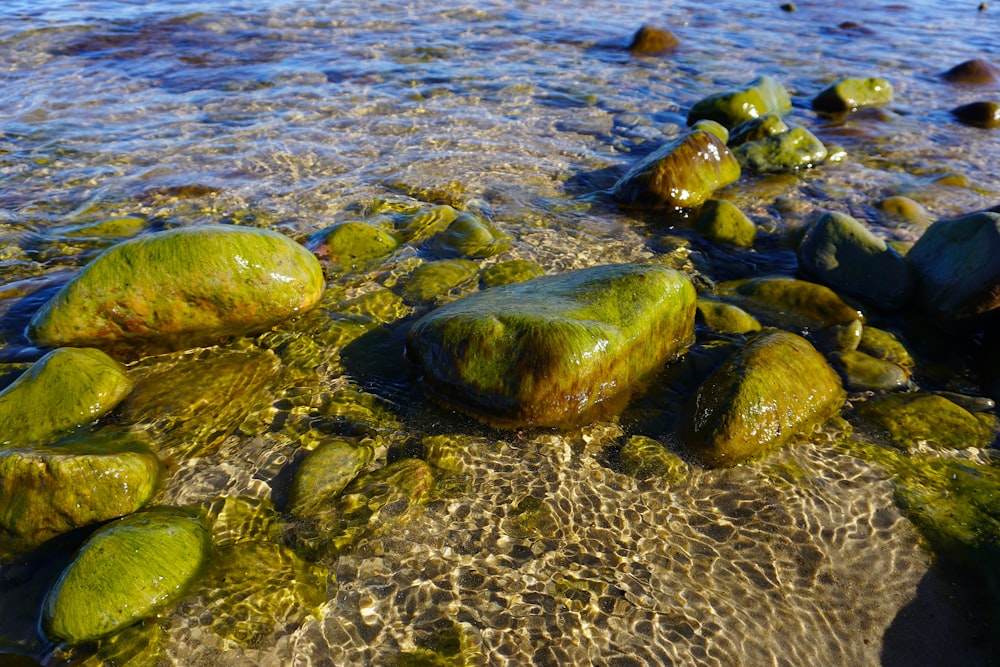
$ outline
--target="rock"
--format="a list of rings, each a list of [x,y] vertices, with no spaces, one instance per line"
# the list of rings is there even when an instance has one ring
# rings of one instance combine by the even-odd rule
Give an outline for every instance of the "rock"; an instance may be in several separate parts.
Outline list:
[[[112,634],[140,620],[151,616],[182,598],[203,567],[209,546],[208,531],[199,517],[178,508],[162,507],[139,512],[106,525],[89,537],[48,593],[42,611],[41,626],[48,638],[73,644],[91,641]]]
[[[420,243],[447,229],[462,213],[449,205],[438,205],[429,207],[413,207],[402,212],[397,223],[398,230],[404,241],[416,244]]]
[[[450,291],[472,281],[478,271],[478,265],[473,261],[461,259],[435,261],[422,264],[416,268],[403,284],[402,296],[406,303],[413,304],[438,301],[446,298]]]
[[[777,113],[768,113],[758,117],[747,120],[734,127],[729,135],[728,146],[734,148],[744,143],[760,140],[789,131],[789,127]]]
[[[133,384],[122,366],[102,352],[91,348],[53,350],[41,358],[0,393],[0,447],[48,442],[59,434],[94,421],[116,407],[132,390]]]
[[[742,334],[761,330],[761,325],[755,318],[739,307],[722,302],[699,298],[697,302],[697,313],[699,318],[708,328],[717,333],[726,334]]]
[[[92,346],[102,348],[131,348],[149,343],[160,349],[186,348],[236,335],[259,333],[318,304],[326,282],[319,261],[307,249],[277,232],[232,226],[209,226],[176,229],[140,237],[115,245],[97,257],[35,314],[27,329],[28,338],[38,346]]]
[[[838,412],[843,402],[844,392],[839,378],[820,353],[806,340],[794,334],[780,331],[760,334],[745,345],[698,388],[689,414],[688,436],[696,455],[706,464],[712,466],[732,466],[784,444],[793,436],[803,432]]]
[[[952,110],[952,113],[960,122],[978,127],[989,129],[1000,127],[1000,101],[980,101],[960,106]]]
[[[726,127],[715,121],[707,119],[703,119],[694,123],[689,130],[694,131],[705,131],[710,133],[717,137],[723,144],[728,144],[729,140],[729,131]]]
[[[288,501],[288,513],[297,516],[308,516],[313,513],[322,505],[329,505],[344,488],[371,462],[374,452],[369,445],[356,445],[343,440],[335,439],[323,442],[307,454],[299,466],[294,478]]]
[[[904,369],[897,365],[871,356],[863,352],[855,350],[844,350],[835,352],[831,356],[831,360],[844,377],[844,386],[851,391],[893,391],[905,388],[909,385],[909,375]]]
[[[872,326],[865,326],[860,340],[856,348],[875,358],[889,362],[911,371],[916,364],[904,345],[895,334]]]
[[[471,259],[487,258],[505,251],[511,246],[511,240],[492,225],[468,213],[462,213],[450,223],[447,229],[434,237],[432,243],[434,250],[438,255],[446,257],[463,257]]]
[[[817,137],[804,128],[796,127],[784,132],[743,143],[734,150],[734,154],[742,167],[760,173],[788,172],[815,166],[825,161],[828,155],[828,149]]]
[[[140,441],[130,434],[100,434],[62,442],[57,445],[28,448],[11,448],[0,450],[0,547],[18,551],[33,549],[56,536],[74,529],[136,512],[151,499],[156,491],[161,469],[159,459]]]
[[[917,277],[915,301],[931,317],[946,324],[971,323],[1000,305],[1000,213],[979,212],[953,219],[938,220],[928,228],[907,254],[907,260],[915,270]]]
[[[582,413],[630,389],[645,376],[684,351],[692,339],[696,296],[690,281],[682,274],[658,265],[629,264],[594,267],[495,288],[463,298],[427,314],[412,326],[406,350],[411,359],[423,366],[427,387],[481,419],[536,425],[557,425],[578,420]]]
[[[659,441],[643,436],[632,436],[621,449],[619,456],[620,465],[623,473],[640,480],[656,478],[665,482],[669,485],[683,481],[687,474],[687,464],[679,457],[665,448]]]
[[[737,246],[748,247],[752,246],[756,235],[756,226],[740,209],[730,202],[723,200],[708,200],[701,207],[693,223],[693,229],[709,240],[718,243],[729,243]]]
[[[693,131],[659,148],[631,168],[614,186],[614,197],[619,204],[640,208],[689,208],[697,206],[709,198],[714,191],[738,180],[740,173],[739,164],[728,149],[714,134],[704,131]]]
[[[657,55],[673,49],[679,45],[679,41],[675,35],[666,29],[644,24],[635,34],[628,50],[637,55]]]
[[[911,270],[904,258],[855,218],[841,212],[826,212],[810,225],[798,249],[800,268],[807,274],[837,290],[854,296],[880,308],[897,309],[905,305],[913,293],[913,279]]]
[[[905,450],[914,450],[920,442],[936,448],[961,449],[972,447],[988,448],[994,437],[990,429],[968,411],[940,395],[927,393],[885,394],[856,405],[856,412],[861,419],[894,444]]]
[[[835,352],[850,351],[857,350],[863,335],[864,326],[859,319],[845,324],[834,325],[817,333],[814,337],[815,343],[821,350]]]
[[[782,276],[764,276],[764,277],[724,282],[718,286],[717,295],[721,299],[739,306],[757,317],[765,324],[787,329],[800,329],[819,331],[835,325],[848,324],[856,320],[864,320],[863,314],[845,303],[831,290],[823,285]]]
[[[731,129],[743,122],[771,112],[783,116],[791,110],[791,102],[788,94],[783,85],[772,77],[765,75],[757,78],[741,88],[714,94],[699,101],[689,111],[687,121],[690,126],[702,118],[713,120]]]
[[[855,111],[863,107],[889,104],[893,98],[893,88],[890,82],[882,78],[843,78],[832,84],[819,93],[813,100],[812,106],[815,110],[829,112]]]
[[[544,269],[536,263],[529,260],[513,260],[492,265],[482,271],[481,278],[482,287],[487,288],[521,282],[545,275]]]
[[[918,202],[908,197],[902,196],[889,196],[877,202],[876,207],[891,219],[923,226],[929,225],[933,220],[931,214]]]
[[[399,242],[389,231],[363,221],[346,221],[315,233],[309,237],[306,247],[338,269],[350,269],[387,255],[400,246]]]
[[[1000,69],[987,60],[981,59],[972,59],[955,66],[942,74],[943,78],[951,82],[969,84],[993,84],[1000,83]]]

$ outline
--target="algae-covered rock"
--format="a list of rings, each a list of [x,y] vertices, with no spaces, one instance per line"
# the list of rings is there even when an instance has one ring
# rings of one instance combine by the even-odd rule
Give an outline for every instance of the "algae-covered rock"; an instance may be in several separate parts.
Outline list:
[[[730,243],[737,246],[748,247],[752,246],[757,232],[755,225],[740,209],[730,202],[723,200],[708,200],[700,209],[698,214],[693,223],[693,228],[708,239],[718,243]]]
[[[951,113],[961,122],[966,124],[988,129],[1000,127],[1000,101],[994,101],[979,101],[970,103],[954,108]]]
[[[632,436],[621,449],[619,455],[619,460],[622,472],[630,476],[641,480],[653,478],[661,479],[669,485],[683,481],[687,474],[687,464],[679,457],[665,448],[659,441],[643,436]]]
[[[863,336],[864,327],[860,319],[844,324],[834,325],[816,334],[813,339],[822,351],[850,351],[857,350]]]
[[[691,131],[705,131],[710,133],[717,137],[723,144],[728,144],[729,140],[729,129],[715,121],[707,119],[700,119],[691,126]]]
[[[990,429],[965,409],[937,394],[919,393],[886,394],[858,404],[855,409],[860,418],[897,446],[909,450],[922,443],[938,448],[961,449],[972,447],[988,447],[994,436]]]
[[[408,208],[403,215],[399,217],[396,226],[399,233],[404,241],[416,244],[422,242],[447,229],[455,219],[460,216],[461,212],[449,205],[442,204],[435,206],[418,206]]]
[[[176,229],[131,239],[110,248],[90,263],[33,316],[27,330],[28,339],[40,346],[140,347],[147,344],[164,349],[187,348],[229,336],[261,332],[318,304],[325,284],[322,268],[315,256],[302,246],[277,232],[232,226],[209,226]]]
[[[614,186],[614,198],[622,205],[643,208],[689,208],[697,206],[709,198],[714,191],[738,180],[741,167],[727,147],[714,134],[701,130],[690,132],[664,145],[633,166]]]
[[[909,374],[902,368],[896,364],[873,357],[863,352],[855,350],[844,350],[833,353],[831,359],[836,367],[843,373],[845,387],[852,391],[891,391],[904,388],[909,385]]]
[[[481,277],[481,283],[484,288],[495,287],[525,281],[545,275],[544,269],[536,263],[529,260],[509,260],[511,261],[497,263],[483,270]]]
[[[447,257],[452,256],[478,259],[492,256],[508,250],[512,242],[493,225],[468,213],[463,213],[452,221],[446,230],[436,235],[431,242],[437,254]]]
[[[752,118],[741,123],[733,128],[729,135],[728,144],[730,148],[734,148],[744,143],[760,140],[789,131],[789,127],[777,113],[768,113],[758,117]]]
[[[787,172],[805,168],[810,168],[825,161],[828,155],[828,148],[814,135],[803,127],[795,127],[785,132],[769,135],[759,139],[744,142],[734,150],[734,155],[744,168],[760,173]]]
[[[53,350],[41,358],[0,393],[0,446],[42,443],[50,440],[58,434],[96,420],[118,405],[132,389],[132,382],[121,365],[99,350],[88,348],[68,348]]]
[[[363,221],[346,221],[311,235],[307,242],[306,246],[322,259],[328,260],[335,268],[349,269],[389,254],[399,246],[399,242],[392,234],[376,225]]]
[[[632,53],[640,55],[657,55],[673,49],[680,43],[677,37],[669,30],[644,23],[635,34],[628,48]]]
[[[712,466],[732,466],[785,443],[792,437],[838,413],[844,398],[844,391],[838,376],[819,353],[803,338],[787,332],[763,333],[751,340],[698,388],[690,412],[688,434],[695,453],[705,463]]]
[[[403,284],[402,293],[403,298],[407,303],[414,304],[426,302],[438,302],[447,297],[450,291],[470,282],[478,274],[478,266],[474,261],[463,259],[441,260],[422,264],[416,268]]]
[[[338,439],[323,442],[306,455],[299,467],[294,478],[288,501],[288,512],[297,516],[307,516],[314,512],[318,506],[328,504],[370,463],[374,453],[372,447],[366,444],[356,444]]]
[[[880,200],[875,204],[881,212],[890,219],[925,226],[933,221],[930,213],[918,202],[908,197],[902,196],[890,196]]]
[[[909,265],[895,250],[853,217],[839,212],[827,212],[820,216],[808,229],[799,247],[798,254],[803,271],[835,289],[857,297],[876,306],[891,309],[899,308],[907,303],[913,291],[913,279]]]
[[[833,326],[864,319],[862,313],[847,304],[829,288],[815,283],[782,276],[765,276],[763,277],[724,282],[718,286],[717,296],[746,310],[766,324],[781,328],[817,331]]]
[[[94,640],[111,634],[143,618],[149,617],[182,598],[203,567],[209,546],[207,529],[198,516],[180,509],[163,507],[141,511],[106,525],[88,538],[49,592],[42,609],[41,627],[49,638],[73,644]]]
[[[893,98],[893,88],[890,82],[883,78],[847,78],[838,80],[819,93],[813,100],[813,108],[819,111],[835,112],[846,111],[854,111],[863,107],[888,104]]]
[[[871,326],[865,326],[858,344],[857,349],[875,358],[890,362],[906,369],[913,369],[915,362],[899,337],[891,332]]]
[[[690,125],[701,119],[713,120],[731,129],[743,122],[770,113],[783,115],[791,111],[791,102],[788,94],[783,85],[772,77],[765,75],[757,78],[741,88],[714,94],[697,102],[688,113],[687,121]]]
[[[755,318],[739,307],[722,302],[699,298],[697,302],[697,311],[698,317],[708,328],[717,333],[728,334],[742,334],[761,330],[761,325]]]
[[[474,415],[491,420],[540,425],[555,425],[576,420],[584,411],[627,391],[649,373],[683,352],[693,336],[696,297],[692,285],[684,275],[659,265],[626,264],[590,268],[486,290],[439,308],[420,319],[410,330],[407,348],[409,356],[424,367],[426,385]]]
[[[12,448],[0,450],[0,547],[16,550],[31,549],[56,536],[74,529],[132,513],[150,501],[156,491],[161,467],[158,458],[135,436],[127,434],[99,434],[62,442],[57,445],[28,448]]]
[[[1000,303],[1000,213],[980,212],[952,219],[938,220],[928,228],[907,254],[907,260],[914,268],[917,275],[916,302],[923,310],[934,318],[948,322],[970,321],[996,308]]]

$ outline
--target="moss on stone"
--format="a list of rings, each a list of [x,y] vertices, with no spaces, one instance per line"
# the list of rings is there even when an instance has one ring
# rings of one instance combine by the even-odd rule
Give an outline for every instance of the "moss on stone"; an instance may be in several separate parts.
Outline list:
[[[861,351],[844,350],[832,354],[832,360],[835,366],[842,372],[846,388],[852,391],[892,391],[905,388],[909,385],[909,374],[901,367],[893,363],[875,358]]]
[[[346,221],[311,235],[306,245],[322,259],[327,260],[334,269],[350,269],[365,265],[371,261],[388,255],[399,246],[398,240],[391,234],[375,225],[362,221]]]
[[[294,478],[288,501],[288,512],[297,516],[309,516],[318,506],[328,504],[370,463],[374,453],[370,446],[363,444],[356,444],[339,439],[332,439],[324,442],[308,453],[299,466]]]
[[[816,331],[840,324],[847,324],[864,318],[861,312],[845,303],[837,294],[825,286],[810,282],[782,276],[764,276],[764,277],[725,282],[718,286],[717,294],[719,298],[745,309],[766,324],[788,329],[805,329]]]
[[[758,173],[788,172],[813,167],[825,161],[828,155],[828,149],[817,137],[803,127],[796,127],[784,132],[770,135],[740,144],[733,152],[742,167]]]
[[[528,260],[511,260],[492,265],[483,270],[481,277],[481,283],[484,288],[496,287],[525,281],[545,275],[544,269],[535,262]]]
[[[722,302],[700,298],[697,301],[697,311],[699,319],[710,329],[714,332],[724,334],[740,334],[749,333],[761,330],[761,325],[755,318],[739,307]]]
[[[511,240],[492,224],[468,213],[462,213],[451,222],[447,229],[433,237],[431,244],[437,254],[444,257],[463,257],[471,259],[481,259],[499,254],[510,248]]]
[[[756,236],[757,230],[753,222],[737,207],[729,201],[712,199],[705,202],[701,207],[693,223],[693,229],[704,236],[709,240],[718,243],[729,243],[737,246],[748,247],[752,246]]]
[[[403,283],[402,294],[404,301],[410,304],[415,304],[446,301],[450,291],[461,286],[469,284],[478,273],[478,264],[474,261],[462,259],[450,259],[431,262],[419,265]]]
[[[747,120],[732,128],[727,144],[731,148],[735,148],[745,143],[755,141],[786,132],[790,129],[778,113],[768,113],[758,117]]]
[[[655,478],[662,481],[668,486],[683,481],[687,475],[687,464],[674,453],[669,451],[658,441],[645,436],[632,436],[621,449],[619,455],[619,460],[622,472],[630,476],[640,480]]]
[[[817,110],[831,112],[854,111],[863,107],[888,104],[893,98],[893,88],[890,82],[883,78],[854,78],[848,77],[836,81],[818,94],[813,100],[813,108]]]
[[[939,395],[926,393],[885,394],[856,405],[857,415],[880,435],[904,450],[912,450],[922,443],[938,448],[961,449],[972,447],[988,447],[994,438],[994,433],[965,409]]]
[[[791,101],[783,85],[772,77],[765,75],[752,80],[744,87],[711,95],[697,102],[688,113],[687,121],[689,125],[701,119],[713,120],[728,128],[733,128],[743,122],[771,112],[782,116],[791,110]]]

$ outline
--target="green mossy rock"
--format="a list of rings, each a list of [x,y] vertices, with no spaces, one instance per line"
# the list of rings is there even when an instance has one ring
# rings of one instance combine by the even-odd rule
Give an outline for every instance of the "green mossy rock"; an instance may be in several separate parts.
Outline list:
[[[399,247],[399,243],[393,235],[373,224],[361,221],[346,221],[311,235],[306,244],[309,249],[338,269],[347,269],[356,268],[376,259],[386,256]]]
[[[699,320],[714,332],[724,334],[740,334],[749,333],[761,330],[761,325],[755,318],[739,307],[722,302],[699,298],[697,302],[697,312]]]
[[[613,194],[617,202],[624,206],[653,209],[664,208],[682,209],[698,206],[709,198],[714,191],[738,180],[741,167],[727,147],[712,133],[698,130],[690,132],[656,150],[631,168],[614,186]]]
[[[693,336],[696,294],[689,280],[680,273],[658,265],[629,264],[594,267],[487,290],[434,310],[412,325],[407,346],[409,356],[423,367],[427,385],[477,417],[492,421],[539,425],[558,425],[577,420],[584,411],[627,391],[651,372],[685,351]]]
[[[0,393],[0,447],[44,443],[61,433],[96,420],[118,405],[132,390],[133,384],[121,365],[96,348],[67,348],[52,351],[41,358]]]
[[[632,436],[621,449],[619,455],[619,460],[622,472],[639,480],[654,478],[660,479],[669,485],[683,481],[687,475],[687,464],[679,457],[665,448],[660,442],[645,436]]]
[[[916,303],[935,320],[947,323],[970,322],[1000,306],[1000,213],[980,212],[953,219],[938,220],[928,228],[907,254],[907,260],[914,268],[917,274]]]
[[[734,151],[734,155],[743,168],[759,173],[767,173],[788,172],[815,166],[825,161],[828,155],[828,149],[817,137],[803,127],[795,127],[785,132],[742,143]]]
[[[994,438],[992,431],[971,413],[940,395],[925,393],[884,394],[857,405],[856,412],[863,421],[900,448],[911,451],[921,442],[937,448],[962,449],[970,447],[987,448]]]
[[[831,358],[835,366],[843,373],[845,387],[851,391],[892,391],[905,388],[909,385],[909,374],[901,367],[890,362],[875,358],[863,352],[855,350],[846,350],[834,353]]]
[[[481,275],[481,283],[484,288],[496,287],[525,281],[545,275],[544,269],[536,263],[529,260],[512,260],[492,265],[484,270]]]
[[[813,108],[818,111],[833,112],[854,111],[863,107],[889,104],[893,99],[893,88],[890,82],[882,78],[843,78],[824,89],[813,100]]]
[[[951,113],[962,123],[982,128],[990,129],[1000,127],[1000,101],[978,101],[954,108]]]
[[[431,302],[438,303],[448,300],[449,293],[454,289],[468,284],[478,273],[478,263],[464,259],[451,259],[420,264],[403,283],[402,296],[406,303],[415,304]]]
[[[317,305],[326,283],[318,259],[304,247],[277,232],[233,226],[210,226],[175,229],[137,238],[113,246],[90,263],[35,314],[27,328],[28,339],[39,346],[86,346],[121,349],[151,345],[158,349],[188,348],[236,335],[261,332]]]
[[[396,227],[405,242],[419,244],[444,231],[460,216],[461,212],[449,205],[438,205],[436,206],[417,206],[406,209],[404,213],[397,218]]]
[[[0,449],[0,548],[19,551],[35,548],[50,539],[68,531],[135,512],[151,500],[157,488],[161,470],[160,462],[145,444],[128,434],[101,434],[62,442],[57,446]]]
[[[709,240],[718,243],[729,243],[736,246],[749,247],[753,245],[757,230],[753,222],[735,205],[725,200],[709,200],[703,204],[693,223],[693,229]]]
[[[714,135],[724,144],[728,144],[729,140],[729,130],[721,124],[715,121],[706,119],[702,119],[694,123],[691,127],[691,131],[706,131]]]
[[[823,213],[808,229],[798,249],[801,270],[837,290],[854,296],[880,308],[899,309],[907,303],[913,293],[913,278],[911,268],[900,254],[855,218],[840,212]]]
[[[471,259],[479,259],[493,256],[510,249],[511,241],[494,226],[468,213],[463,213],[452,221],[446,230],[436,235],[432,240],[433,249],[438,255],[446,257],[463,257]]]
[[[203,567],[209,547],[208,531],[199,517],[179,508],[157,508],[142,511],[106,525],[89,537],[48,593],[42,611],[41,626],[48,638],[73,644],[99,639],[152,615],[182,598]]]
[[[761,116],[744,121],[731,130],[727,144],[731,148],[735,148],[745,143],[760,140],[775,135],[781,134],[790,130],[789,126],[784,122],[780,115],[773,113],[768,113]]]
[[[917,225],[924,227],[930,224],[933,220],[931,214],[918,202],[908,197],[902,196],[891,196],[880,200],[876,203],[876,207],[890,220],[899,221]]]
[[[792,437],[825,420],[839,411],[845,396],[839,377],[822,356],[805,338],[786,332],[768,332],[753,338],[698,388],[690,411],[688,434],[694,453],[706,464],[712,466],[732,466],[784,444]]]
[[[767,276],[721,283],[718,287],[717,296],[746,310],[757,317],[764,324],[786,329],[803,329],[818,331],[835,325],[848,324],[856,320],[864,320],[862,313],[847,304],[831,290],[823,285],[782,276]]]
[[[866,326],[863,330],[857,349],[875,358],[890,362],[903,368],[911,370],[915,367],[915,362],[905,346],[895,334],[875,327]]]
[[[644,23],[635,34],[627,50],[637,55],[658,55],[671,50],[678,46],[679,41],[673,33],[666,29],[650,25]]]
[[[702,119],[713,120],[731,129],[748,120],[772,113],[782,116],[791,111],[791,100],[783,85],[772,77],[764,75],[755,79],[742,88],[714,94],[699,101],[690,110],[687,119],[689,126]]]
[[[371,446],[363,444],[359,445],[342,440],[336,439],[323,442],[307,454],[299,466],[294,478],[288,501],[288,513],[297,516],[310,516],[320,505],[328,505],[371,462],[374,452]]]
[[[845,324],[835,325],[818,333],[814,338],[816,343],[821,350],[834,352],[841,351],[850,351],[857,350],[863,335],[864,326],[860,320],[855,320]]]

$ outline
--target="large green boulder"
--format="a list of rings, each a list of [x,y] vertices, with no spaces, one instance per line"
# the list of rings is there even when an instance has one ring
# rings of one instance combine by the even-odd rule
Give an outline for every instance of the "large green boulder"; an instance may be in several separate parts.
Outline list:
[[[767,325],[788,329],[805,329],[816,331],[864,319],[862,313],[846,303],[834,292],[824,285],[783,276],[763,276],[758,278],[742,279],[718,284],[717,296],[721,299],[746,310]]]
[[[814,135],[803,127],[795,127],[787,131],[770,135],[751,141],[746,141],[734,149],[734,154],[743,168],[759,173],[789,172],[812,167],[825,161],[828,155],[828,148]]]
[[[827,212],[820,216],[808,229],[799,247],[798,254],[802,270],[823,283],[881,308],[897,309],[906,304],[912,294],[913,282],[911,270],[905,259],[893,248],[853,217],[839,212]]]
[[[261,332],[317,305],[326,283],[318,259],[307,249],[278,232],[234,226],[208,226],[175,229],[125,241],[100,254],[33,316],[26,333],[31,341],[40,346],[90,346],[120,350],[152,345],[160,349],[181,349],[214,342],[223,337]]]
[[[709,199],[714,191],[738,180],[741,167],[727,147],[715,134],[696,129],[664,145],[633,166],[614,186],[613,194],[617,202],[625,206],[653,209],[662,208],[682,209],[696,207]]]
[[[54,446],[0,449],[0,547],[18,551],[31,549],[58,535],[80,527],[130,514],[148,503],[156,491],[161,467],[157,456],[133,435],[120,433],[94,436],[67,441]]]
[[[537,425],[559,425],[577,420],[583,412],[625,392],[669,360],[683,353],[693,337],[696,293],[686,276],[660,265],[630,264],[594,267],[490,289],[458,300],[426,315],[413,325],[408,340],[408,355],[423,367],[428,387],[474,415],[487,421]]]
[[[782,116],[791,111],[791,100],[783,85],[772,77],[765,75],[753,80],[744,87],[714,94],[700,100],[690,109],[687,119],[689,126],[702,119],[713,120],[731,129],[748,120],[772,113]]]
[[[848,78],[838,80],[819,93],[813,100],[813,108],[819,111],[833,112],[854,111],[863,107],[888,104],[893,98],[893,88],[890,82],[883,78]]]
[[[688,420],[688,438],[698,458],[709,466],[732,466],[784,444],[792,437],[827,419],[840,409],[845,395],[839,377],[817,350],[804,338],[788,332],[768,332],[753,338],[700,386],[695,395]]]
[[[91,422],[107,413],[122,401],[132,389],[133,385],[123,367],[100,350],[88,348],[68,348],[55,350],[46,354],[0,393],[0,447],[47,442],[60,433]]]
[[[1000,306],[1000,213],[980,212],[953,219],[938,220],[928,228],[907,254],[907,260],[914,268],[917,274],[916,303],[928,314],[940,322],[970,322]]]
[[[106,525],[89,537],[48,593],[42,610],[41,627],[50,639],[76,644],[93,640],[112,634],[144,618],[149,617],[183,597],[202,569],[209,549],[209,534],[201,518],[178,508],[157,508],[142,511]]]

